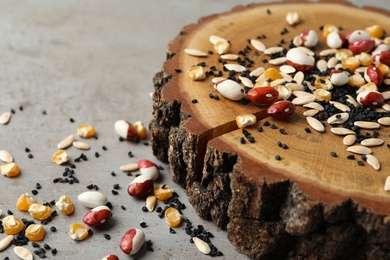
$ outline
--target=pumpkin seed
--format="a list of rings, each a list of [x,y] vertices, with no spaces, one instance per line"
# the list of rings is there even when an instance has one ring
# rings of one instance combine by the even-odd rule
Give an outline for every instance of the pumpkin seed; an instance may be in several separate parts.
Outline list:
[[[296,72],[296,70],[293,66],[287,65],[283,65],[279,68],[280,72],[281,72],[289,74],[291,74],[295,72]]]
[[[303,107],[315,109],[319,111],[324,111],[324,107],[320,104],[316,102],[310,102],[310,103],[303,105]]]
[[[390,176],[387,176],[386,179],[384,187],[385,192],[386,191],[390,191]]]
[[[90,147],[87,143],[79,141],[76,141],[72,143],[74,147],[76,147],[78,149],[82,150],[86,150],[90,149]]]
[[[331,132],[337,135],[351,135],[356,134],[355,132],[349,129],[341,127],[333,127],[332,129],[331,127]]]
[[[315,109],[311,109],[306,111],[302,114],[307,117],[308,116],[312,117],[316,115],[318,112],[319,114],[319,111]]]
[[[378,119],[378,123],[385,126],[390,126],[390,117],[383,117]]]
[[[240,57],[236,54],[224,54],[220,56],[221,59],[228,60],[238,60],[236,59]]]
[[[347,113],[340,113],[336,114],[328,118],[327,123],[330,124],[342,124],[346,122],[349,118],[349,114]]]
[[[281,79],[277,79],[272,81],[270,84],[270,86],[275,87],[275,86],[283,84],[285,81],[286,83],[286,79],[282,78]]]
[[[264,54],[270,55],[273,54],[278,53],[283,51],[283,47],[273,46],[275,47],[271,47],[264,50]]]
[[[9,123],[11,116],[11,112],[5,112],[1,114],[0,117],[0,124],[3,124],[4,125]]]
[[[292,103],[295,105],[303,105],[314,101],[315,99],[314,95],[301,95],[303,96],[299,96],[292,100]],[[293,93],[295,96],[296,92],[295,94],[296,91],[294,91]]]
[[[334,105],[335,107],[344,112],[349,112],[350,110],[350,108],[346,105],[342,103],[335,101],[329,101],[329,103]]]
[[[209,244],[197,237],[193,237],[193,241],[196,246],[200,252],[206,255],[210,254],[211,250]]]
[[[253,83],[249,78],[241,76],[239,76],[239,80],[240,79],[242,84],[247,87],[252,88],[253,88],[254,84]]]
[[[136,163],[131,163],[129,164],[123,165],[118,168],[122,171],[129,172],[137,171],[139,168],[138,169],[138,164]]]
[[[327,63],[327,67],[330,68],[335,68],[339,61],[338,61],[336,57],[333,57],[329,59]]]
[[[260,41],[255,39],[251,39],[250,42],[253,47],[257,50],[261,52],[264,52],[266,49],[266,47],[263,42]]]
[[[310,56],[314,56],[316,54],[308,48],[303,46],[299,46],[298,48],[300,49],[305,53]]]
[[[269,62],[268,63],[272,65],[281,65],[285,63],[286,61],[286,57],[281,57],[277,58],[269,60]]]
[[[381,93],[385,100],[390,99],[390,91],[383,91],[385,92],[381,92]]]
[[[380,124],[375,122],[361,121],[356,121],[355,120],[354,125],[364,129],[376,129],[380,127]]]
[[[321,51],[320,51],[319,55],[323,57],[325,57],[329,55],[335,54],[337,50],[338,49],[325,49]]]
[[[0,252],[4,250],[10,246],[13,240],[13,235],[9,235],[0,240]]]
[[[367,155],[372,153],[372,150],[370,148],[360,145],[354,145],[356,146],[351,146],[347,148],[347,151],[357,154],[362,154]]]
[[[304,91],[304,86],[299,84],[293,83],[287,83],[286,86],[288,87],[293,91]]]
[[[0,160],[4,162],[13,162],[13,158],[11,154],[8,151],[4,150],[0,150]]]
[[[221,37],[215,35],[211,35],[209,38],[209,41],[213,44],[215,44],[221,41],[223,41],[227,42],[227,40]]]
[[[343,144],[348,146],[352,145],[356,142],[356,138],[357,140],[356,134],[349,134],[351,135],[346,135],[343,139]]]
[[[300,71],[298,71],[295,75],[293,79],[294,79],[294,81],[298,84],[302,84],[302,83],[304,79],[304,73]]]
[[[378,146],[383,144],[384,142],[385,141],[379,138],[369,138],[367,139],[362,140],[360,144],[364,146]]]
[[[356,107],[359,106],[358,102],[351,96],[350,95],[346,95],[347,98],[346,101]]]
[[[310,126],[315,130],[319,132],[323,132],[325,131],[325,127],[324,126],[320,121],[313,117],[309,117],[311,116],[307,117],[306,118],[306,119]]]
[[[13,250],[14,250],[14,252],[20,259],[25,260],[33,260],[33,256],[31,252],[31,251],[24,247],[20,246],[15,246]]]
[[[318,60],[317,64],[316,65],[319,71],[322,72],[326,71],[328,67],[327,66],[327,62],[324,60]]]
[[[257,77],[258,77],[262,74],[264,73],[265,69],[264,67],[259,67],[257,68],[251,72],[250,73],[249,75],[252,77],[252,76]]]
[[[186,51],[184,52],[192,56],[200,57],[204,57],[208,56],[208,54],[202,51],[195,49],[187,48],[183,51]]]
[[[390,104],[385,104],[382,106],[382,110],[383,109],[386,111],[390,111]]]
[[[230,71],[241,72],[243,72],[247,69],[243,66],[238,64],[225,64],[224,67]]]
[[[368,164],[372,166],[375,170],[380,170],[380,168],[381,166],[379,161],[374,155],[368,154],[366,156],[367,159],[366,160]]]
[[[67,148],[72,145],[72,144],[74,140],[74,135],[71,135],[69,136],[64,139],[59,143],[58,142],[57,148],[59,149],[63,149]]]

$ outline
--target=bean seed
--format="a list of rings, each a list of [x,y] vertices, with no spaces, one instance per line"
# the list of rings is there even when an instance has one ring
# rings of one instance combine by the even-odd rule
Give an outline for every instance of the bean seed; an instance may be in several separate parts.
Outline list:
[[[127,190],[129,195],[132,196],[145,196],[153,187],[153,181],[149,176],[143,175],[141,175],[137,177],[128,185],[128,189]]]
[[[235,81],[227,79],[228,80],[225,80],[216,84],[216,87],[219,93],[226,98],[230,99],[235,101],[240,100],[245,96],[245,92],[243,87]]]
[[[139,160],[137,164],[138,168],[142,175],[146,176],[151,179],[153,180],[157,180],[159,176],[159,171],[158,166],[154,163],[148,160],[144,160],[146,159],[142,160]]]
[[[145,234],[142,230],[133,228],[127,231],[122,238],[120,242],[120,247],[122,251],[126,254],[131,255],[133,255],[138,252],[141,248],[145,241]]]
[[[89,208],[94,208],[98,206],[106,205],[108,201],[107,197],[103,194],[101,192],[95,191],[87,191],[78,195],[78,200],[80,203],[82,205]]]

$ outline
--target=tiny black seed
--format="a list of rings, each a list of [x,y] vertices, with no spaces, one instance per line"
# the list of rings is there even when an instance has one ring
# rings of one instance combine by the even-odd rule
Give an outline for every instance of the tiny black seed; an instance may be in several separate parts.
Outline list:
[[[196,103],[198,103],[198,100],[196,99],[192,99],[192,101],[191,102],[195,104]]]
[[[27,146],[25,149],[26,154],[27,153],[31,152],[30,151],[30,150]]]
[[[281,160],[281,157],[279,155],[275,155],[275,159],[277,160]]]
[[[263,126],[270,126],[270,123],[268,121],[264,121],[266,122],[263,122]]]
[[[121,205],[121,209],[124,210],[126,210],[126,207],[123,205]]]
[[[109,173],[112,175],[110,176],[116,176],[116,173],[114,172]]]
[[[76,121],[72,118],[71,118],[68,120],[72,123],[74,123]]]
[[[113,190],[110,192],[114,195],[118,195],[118,191],[114,190]]]
[[[37,195],[38,193],[38,191],[37,190],[33,190],[30,192],[34,195]]]
[[[7,214],[9,215],[13,215],[13,212],[11,210],[7,210]]]
[[[35,248],[39,248],[41,246],[36,242],[32,242],[32,246]]]
[[[173,228],[169,228],[169,232],[172,234],[175,234],[176,232]]]
[[[51,249],[51,247],[47,244],[46,243],[42,246],[47,250]]]
[[[357,164],[360,166],[364,166],[364,162],[359,160],[358,162],[357,160]]]
[[[42,187],[40,183],[36,183],[35,188],[39,190],[39,189],[43,188]]]
[[[58,231],[57,230],[55,226],[51,226],[50,229],[50,231],[54,232]]]
[[[277,128],[275,124],[272,124],[270,125],[271,129],[276,129]]]
[[[54,255],[56,255],[58,251],[57,250],[56,248],[55,248],[51,250],[51,253]]]
[[[269,9],[267,9],[267,14],[270,14],[268,15],[272,14],[271,10]]]
[[[311,133],[311,129],[309,128],[304,128],[305,132],[307,133]]]
[[[97,152],[95,152],[95,157],[98,158],[100,157],[100,154]]]
[[[330,153],[331,156],[336,158],[337,156],[336,152],[333,151],[331,152]]]
[[[143,206],[142,209],[143,212],[148,212],[148,210],[146,206]]]
[[[286,130],[284,129],[280,129],[279,132],[284,135],[287,134]]]
[[[355,158],[355,156],[353,155],[349,155],[348,154],[347,159],[352,160],[356,159]]]
[[[142,228],[146,228],[147,226],[146,222],[141,222],[140,225]]]
[[[242,136],[240,139],[240,143],[243,144],[247,143],[246,142],[244,138]]]
[[[103,235],[106,240],[110,240],[111,238],[112,237],[108,234],[103,234]]]
[[[30,152],[30,154],[28,154],[28,158],[31,159],[33,158],[33,156]]]
[[[255,129],[259,132],[263,132],[263,128],[260,126]]]

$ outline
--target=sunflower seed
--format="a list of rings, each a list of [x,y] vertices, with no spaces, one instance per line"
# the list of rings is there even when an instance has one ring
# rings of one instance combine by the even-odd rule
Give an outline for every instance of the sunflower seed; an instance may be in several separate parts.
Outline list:
[[[213,44],[215,44],[221,41],[223,41],[227,42],[227,40],[221,37],[215,35],[211,35],[209,38],[209,41]]]
[[[356,121],[355,120],[354,125],[364,129],[376,129],[380,127],[380,124],[375,122],[361,121]]]
[[[31,252],[27,248],[20,246],[15,246],[13,250],[14,250],[14,252],[20,259],[25,260],[33,260],[33,256]]]
[[[348,146],[353,145],[356,141],[357,137],[356,139],[356,134],[349,134],[351,135],[346,135],[343,139],[343,144]]]
[[[327,123],[330,124],[342,124],[346,122],[349,118],[349,114],[347,113],[340,113],[336,114],[328,118]]]
[[[286,61],[286,57],[281,57],[277,58],[269,60],[269,62],[268,63],[272,65],[281,65],[285,63]]]
[[[329,101],[329,103],[334,105],[335,107],[344,112],[346,112],[350,111],[350,108],[346,105],[342,103],[335,101]]]
[[[321,51],[320,51],[319,55],[323,57],[325,57],[329,55],[331,55],[335,53],[336,53],[337,49],[325,49]]]
[[[261,52],[264,52],[266,49],[266,47],[263,42],[260,41],[255,39],[251,39],[250,42],[253,47],[257,50]]]
[[[211,250],[209,244],[197,237],[193,237],[193,241],[196,246],[200,252],[206,255],[210,254]]]
[[[224,54],[220,56],[221,59],[228,60],[237,60],[238,57],[240,57],[236,54]]]
[[[138,169],[138,164],[136,163],[131,163],[129,164],[123,165],[118,168],[122,171],[129,172],[137,171],[139,168]]]
[[[385,126],[390,126],[390,117],[383,117],[378,119],[378,123]]]
[[[243,72],[247,69],[243,66],[238,64],[225,64],[224,67],[230,71],[241,72]]]
[[[384,187],[385,192],[386,191],[390,191],[390,176],[387,176]]]
[[[371,152],[373,151],[369,148],[361,145],[354,145],[356,146],[351,146],[347,148],[347,151],[357,154],[365,154],[365,155],[373,153]]]
[[[304,77],[304,73],[300,71],[298,71],[295,75],[293,79],[294,79],[294,81],[298,84],[302,84],[303,81],[305,76]]]
[[[319,111],[324,111],[324,107],[320,104],[316,102],[310,102],[310,103],[303,105],[303,107],[315,109]]]
[[[8,151],[4,150],[0,150],[0,160],[4,162],[13,162],[13,158],[11,154]]]
[[[259,67],[257,68],[251,72],[250,73],[249,75],[252,77],[259,77],[265,70],[265,68],[263,67]]]
[[[208,54],[202,51],[195,49],[187,48],[183,51],[186,51],[184,52],[192,56],[200,57],[204,57],[208,56]]]
[[[315,109],[311,109],[306,111],[302,114],[307,117],[309,116],[312,117],[316,115],[318,112],[319,114],[319,111]]]
[[[379,138],[369,138],[367,139],[362,140],[360,144],[364,146],[379,146],[383,144],[384,142],[385,141]]]
[[[317,69],[321,72],[322,72],[326,71],[328,67],[327,66],[327,62],[324,60],[318,60],[317,65],[316,63]]]
[[[271,47],[264,50],[264,54],[270,55],[273,54],[278,53],[283,51],[283,47],[273,46],[275,47]]]
[[[59,143],[58,142],[57,148],[59,149],[63,149],[67,148],[72,145],[72,144],[74,140],[74,135],[71,135],[69,136],[64,139]]]
[[[280,72],[281,72],[289,74],[296,72],[296,70],[293,66],[287,65],[283,65],[279,68]]]
[[[372,166],[375,170],[380,170],[381,165],[380,164],[379,160],[374,156],[370,154],[367,154],[366,157],[367,159],[366,160],[368,164]]]
[[[76,147],[78,149],[82,150],[86,150],[90,149],[90,147],[87,143],[79,141],[76,141],[72,143],[74,147]]]
[[[5,112],[1,114],[0,117],[0,124],[4,124],[2,125],[8,124],[9,120],[10,122],[11,116],[11,112]]]
[[[254,84],[253,83],[249,78],[241,76],[239,76],[239,80],[240,79],[242,84],[247,87],[252,88],[253,88]]]
[[[333,127],[332,129],[331,127],[331,132],[337,135],[351,135],[356,134],[355,132],[349,129],[341,127]]]
[[[303,105],[314,101],[315,99],[314,95],[302,95],[300,96],[299,96],[293,99],[292,102],[295,105]],[[293,93],[295,96],[296,92],[296,91],[294,91]]]
[[[325,127],[324,126],[320,121],[313,117],[309,117],[311,116],[307,117],[306,118],[306,119],[310,126],[315,130],[319,132],[323,132],[325,131]]]
[[[13,239],[13,235],[9,235],[0,240],[0,252],[4,250],[12,243]]]

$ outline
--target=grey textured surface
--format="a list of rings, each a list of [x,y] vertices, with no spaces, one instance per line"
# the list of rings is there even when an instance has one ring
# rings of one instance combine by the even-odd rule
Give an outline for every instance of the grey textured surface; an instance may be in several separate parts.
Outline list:
[[[127,184],[135,177],[129,177],[118,169],[120,165],[135,162],[139,159],[149,159],[167,168],[154,157],[149,146],[142,143],[120,142],[113,126],[116,120],[123,119],[133,122],[140,120],[147,126],[152,118],[152,101],[149,95],[153,90],[152,80],[154,73],[158,72],[165,59],[166,46],[179,32],[183,26],[197,21],[200,17],[229,10],[236,5],[255,2],[242,0],[210,1],[202,0],[196,1],[162,0],[136,1],[114,0],[54,1],[50,0],[34,1],[0,1],[0,113],[11,110],[15,111],[9,124],[0,126],[0,149],[10,151],[21,169],[21,176],[13,179],[0,176],[0,207],[6,214],[9,209],[18,217],[32,219],[28,214],[17,210],[14,203],[21,193],[31,193],[37,182],[43,186],[34,198],[41,203],[58,199],[61,194],[69,195],[76,204],[76,213],[68,217],[60,213],[46,228],[46,237],[43,242],[58,250],[57,257],[47,253],[48,259],[100,259],[109,253],[117,254],[120,259],[210,259],[197,250],[182,227],[176,228],[177,234],[170,234],[168,226],[155,213],[144,213],[141,209],[145,201],[130,197],[126,192]],[[56,144],[70,134],[76,134],[77,125],[88,122],[96,128],[98,139],[85,140],[92,148],[84,153],[88,156],[89,161],[76,163],[75,176],[80,180],[80,184],[53,184],[52,180],[62,175],[64,168],[53,163],[50,156],[57,150]],[[69,239],[69,223],[80,222],[87,209],[77,203],[77,195],[86,190],[88,184],[96,184],[101,192],[107,195],[114,208],[112,220],[101,228],[94,228],[95,234],[84,241],[78,242]],[[173,183],[165,168],[158,183],[165,183],[172,187],[187,206],[183,213],[196,225],[201,224],[216,236],[211,240],[216,247],[224,253],[224,259],[246,259],[227,239],[224,231],[218,229],[211,223],[196,216],[182,189]],[[140,222],[146,222],[148,227],[144,229],[147,240],[152,239],[154,252],[148,251],[144,248],[132,258],[120,252],[119,241],[127,229],[138,227]],[[385,6],[386,0],[378,1],[353,1],[360,5]],[[18,259],[10,248],[0,253],[0,260],[7,256],[11,259]],[[68,152],[73,160],[83,152],[69,147]],[[120,183],[119,195],[111,195],[112,186]],[[30,148],[33,158],[29,159],[25,147]],[[58,228],[55,234],[49,230],[50,225]],[[111,235],[111,240],[107,240],[102,236],[106,233]],[[115,178],[110,175],[113,170],[118,174]],[[129,159],[129,150],[135,155]],[[95,158],[95,152],[100,154],[100,158]],[[107,151],[102,150],[102,146],[107,146]],[[121,205],[126,206],[126,210],[121,210]],[[30,242],[27,247],[33,250]],[[72,124],[70,118],[76,120]]]

